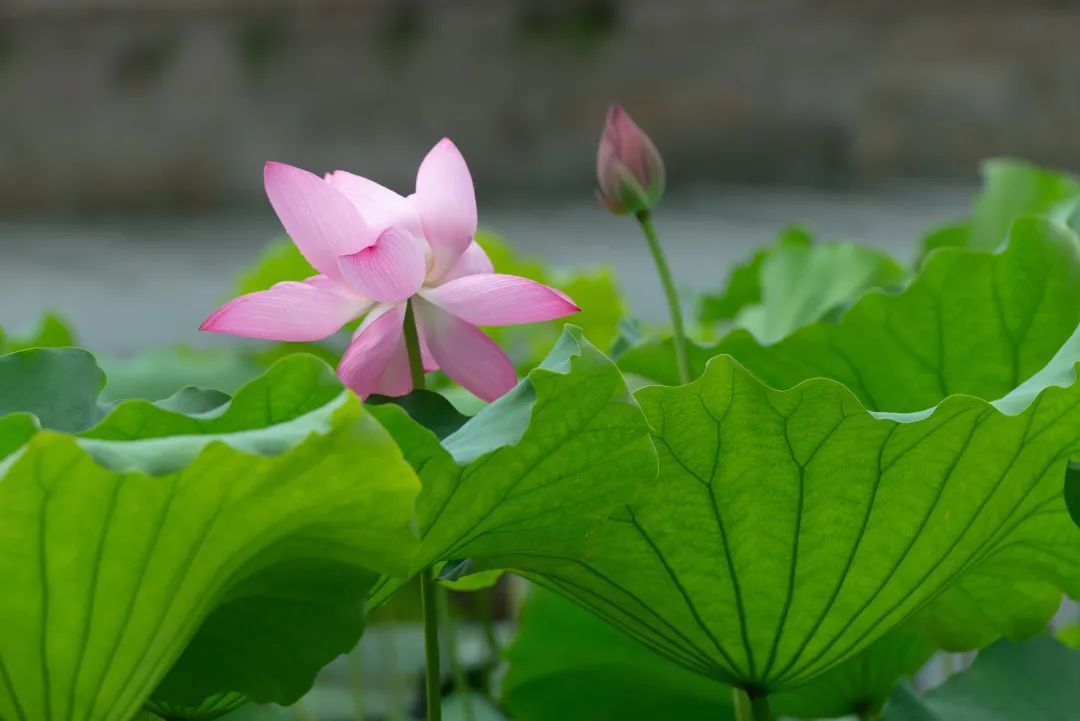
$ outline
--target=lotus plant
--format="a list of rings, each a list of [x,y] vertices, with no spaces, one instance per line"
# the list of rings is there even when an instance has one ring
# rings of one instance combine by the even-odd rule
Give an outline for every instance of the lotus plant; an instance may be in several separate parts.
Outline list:
[[[418,377],[410,371],[408,329],[415,327],[423,373],[438,369],[481,399],[491,401],[508,391],[516,382],[515,370],[505,353],[476,326],[495,326],[552,320],[580,310],[560,291],[522,277],[495,273],[490,259],[475,240],[477,213],[473,182],[464,157],[449,139],[443,139],[428,153],[418,169],[415,194],[404,197],[368,179],[340,170],[321,176],[275,161],[266,164],[264,174],[266,194],[289,236],[319,274],[302,281],[281,282],[269,289],[237,297],[213,312],[201,325],[202,330],[278,341],[314,341],[328,337],[356,318],[364,316],[337,368],[341,380],[363,398],[372,394],[402,396],[418,385]]]

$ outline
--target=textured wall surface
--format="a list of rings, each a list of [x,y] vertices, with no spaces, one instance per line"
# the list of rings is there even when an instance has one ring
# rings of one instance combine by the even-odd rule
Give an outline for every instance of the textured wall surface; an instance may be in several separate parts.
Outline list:
[[[1080,167],[1080,2],[802,0],[386,0],[265,2],[217,0],[5,0],[0,13],[0,212],[203,205],[258,196],[262,161],[274,158],[321,170],[344,166],[410,188],[416,162],[437,138],[448,133],[463,147],[483,192],[577,193],[590,184],[595,143],[606,102],[619,98],[654,136],[678,177],[741,181],[843,182],[898,175],[971,177],[982,156],[1012,154],[1065,167]]]

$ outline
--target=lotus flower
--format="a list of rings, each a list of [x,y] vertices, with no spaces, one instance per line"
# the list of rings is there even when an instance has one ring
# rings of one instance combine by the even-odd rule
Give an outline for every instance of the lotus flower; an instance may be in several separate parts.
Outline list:
[[[598,196],[602,204],[617,214],[646,212],[660,201],[665,187],[665,170],[662,158],[653,142],[634,122],[621,106],[615,104],[609,107],[598,147],[597,160]]]
[[[275,162],[266,163],[264,177],[267,194],[288,235],[319,274],[300,282],[281,282],[266,290],[238,297],[212,313],[200,326],[201,330],[279,341],[315,341],[331,335],[352,319],[365,316],[336,369],[343,382],[363,398],[371,394],[404,395],[413,390],[403,329],[407,301],[413,304],[425,372],[440,369],[460,385],[484,400],[494,400],[516,384],[515,370],[505,353],[476,326],[518,324],[556,319],[579,310],[569,298],[557,290],[525,278],[495,273],[490,259],[474,239],[478,222],[473,183],[465,160],[450,139],[443,139],[428,153],[418,169],[415,194],[404,197],[372,181],[340,170],[321,178],[305,170]]]

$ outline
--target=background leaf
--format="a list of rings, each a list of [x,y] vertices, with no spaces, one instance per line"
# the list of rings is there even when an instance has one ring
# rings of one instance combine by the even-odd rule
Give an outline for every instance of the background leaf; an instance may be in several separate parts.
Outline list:
[[[812,377],[828,377],[844,383],[868,408],[892,411],[913,411],[931,407],[948,395],[961,393],[989,399],[1000,398],[1047,364],[1080,322],[1080,242],[1071,231],[1048,219],[1029,217],[1015,222],[1009,246],[999,254],[951,247],[934,252],[912,283],[901,294],[867,293],[834,323],[817,322],[774,344],[765,346],[744,330],[733,330],[711,349],[693,348],[692,357],[699,375],[707,359],[719,354],[730,354],[772,388],[789,388]],[[671,346],[652,344],[628,351],[618,362],[624,370],[671,384],[674,367]]]
[[[931,690],[919,697],[909,688],[899,689],[884,713],[883,721],[1049,721],[1068,721],[1075,718],[1080,704],[1080,655],[1048,637],[1040,637],[1022,644],[1002,641],[981,652],[971,668],[952,677],[941,686]]]
[[[747,264],[736,268],[724,293],[719,296],[705,296],[701,303],[702,321],[734,317],[735,324],[747,330],[762,343],[773,343],[805,325],[837,312],[869,288],[895,288],[905,280],[905,272],[899,264],[880,251],[847,243],[814,244],[809,234],[803,229],[794,228],[784,231],[773,247],[756,253]]]
[[[973,248],[990,250],[996,248],[1004,239],[1014,220],[1022,214],[1047,214],[1057,205],[1071,198],[1080,196],[1080,183],[1072,176],[1013,159],[993,159],[985,162],[982,167],[983,187],[974,204],[966,245]]]
[[[541,588],[532,589],[521,613],[519,632],[505,654],[510,665],[503,686],[504,703],[516,721],[651,721],[674,718],[684,721],[722,721],[733,718],[730,687],[692,673],[662,657],[576,605]]]
[[[790,249],[809,249],[814,240],[806,229],[795,226],[783,230],[772,246],[755,251],[749,258],[731,269],[725,285],[720,292],[701,294],[697,312],[699,322],[706,325],[713,325],[733,320],[743,308],[760,303],[762,298],[761,277],[762,267],[769,256]]]
[[[7,335],[0,327],[0,353],[11,353],[32,348],[48,348],[72,346],[76,344],[75,335],[68,321],[58,314],[49,312],[43,315],[36,328],[26,335]]]
[[[92,356],[84,350],[72,348],[36,348],[0,356],[0,416],[18,412],[32,413],[44,427],[69,432],[83,430],[98,422],[104,411],[98,404],[98,396],[105,383],[105,377]]]

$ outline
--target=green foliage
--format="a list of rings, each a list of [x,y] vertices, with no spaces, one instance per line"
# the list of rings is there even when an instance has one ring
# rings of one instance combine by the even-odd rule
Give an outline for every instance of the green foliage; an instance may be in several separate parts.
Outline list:
[[[1002,641],[981,652],[972,667],[919,697],[908,687],[900,687],[883,715],[883,721],[1049,721],[1066,721],[1074,718],[1080,705],[1080,655],[1048,637],[1042,637],[1020,644]]]
[[[839,311],[869,288],[895,288],[905,280],[905,271],[884,253],[849,243],[831,243],[815,245],[807,232],[800,228],[791,228],[784,231],[773,247],[755,253],[748,262],[734,269],[722,294],[702,296],[698,317],[704,324],[734,319],[735,324],[747,330],[762,343],[773,343],[803,326]]]
[[[1015,159],[993,159],[985,162],[982,167],[983,188],[975,201],[970,218],[962,222],[950,224],[929,233],[923,240],[924,253],[939,247],[963,246],[990,251],[1000,245],[1016,218],[1026,214],[1060,216],[1080,197],[1080,181],[1070,175],[1035,166]]]
[[[104,412],[98,404],[98,397],[106,378],[90,354],[80,349],[70,348],[32,348],[0,357],[0,416],[20,412],[33,414],[42,426],[68,432],[84,430],[96,423]]]
[[[63,347],[75,345],[75,336],[68,322],[59,315],[52,313],[46,313],[42,317],[37,326],[32,332],[24,336],[8,336],[0,327],[0,353],[11,353],[32,348]]]
[[[4,548],[23,551],[0,554],[4,585],[0,590],[0,717],[27,721],[41,718],[130,719],[153,692],[160,706],[198,706],[227,690],[261,701],[290,702],[307,690],[320,666],[354,645],[362,628],[361,601],[379,574],[404,573],[415,551],[410,522],[418,481],[389,436],[336,381],[331,370],[315,358],[296,356],[241,390],[233,400],[207,414],[188,415],[141,400],[120,404],[95,426],[77,436],[44,429],[31,435],[0,464],[0,534]],[[26,413],[0,418],[0,439],[12,422],[26,430]],[[0,389],[18,382],[11,374],[0,374]],[[48,366],[50,357],[31,350],[35,362]],[[66,427],[83,425],[81,412]]]
[[[731,688],[674,664],[583,609],[547,591],[534,589],[522,610],[519,632],[506,653],[510,666],[503,685],[504,702],[517,721],[542,721],[556,717],[568,721],[649,721],[677,716],[682,721],[709,721],[732,718]],[[771,696],[770,705],[777,714],[800,718],[829,718],[880,711],[899,679],[912,675],[934,653],[934,644],[924,637],[905,631],[894,631],[825,674],[791,692]]]
[[[851,716],[875,718],[885,705],[898,682],[913,675],[928,661],[936,650],[933,641],[919,634],[902,629],[887,634],[859,653],[821,675],[791,691],[773,696],[769,701],[776,714],[800,718],[833,718]]]
[[[106,358],[98,359],[109,380],[101,396],[105,402],[139,398],[154,400],[167,398],[187,386],[211,388],[227,393],[232,393],[257,376],[266,367],[252,353],[241,349],[195,349],[183,347],[149,349],[129,358]]]
[[[510,664],[503,686],[504,703],[516,721],[651,721],[675,717],[682,721],[722,721],[732,719],[731,688],[677,666],[579,607],[551,593],[535,588],[523,607],[518,634],[505,654]]]
[[[784,392],[770,390],[726,356],[712,360],[702,379],[684,388],[648,387],[636,394],[655,434],[661,473],[593,543],[588,560],[573,573],[544,579],[681,664],[719,680],[776,692],[793,688],[869,645],[924,606],[973,565],[1007,551],[1013,560],[1041,567],[1076,594],[1080,555],[1027,545],[1040,536],[1080,546],[1080,533],[1063,528],[1068,521],[1060,496],[1061,458],[1079,442],[1072,430],[1080,419],[1080,386],[1047,389],[1027,409],[1010,416],[976,398],[952,395],[931,412],[878,417],[865,411],[850,392],[835,382],[816,378]],[[1037,622],[1045,624],[1053,610],[1040,608]]]
[[[892,719],[1070,719],[1076,707],[1077,656],[1046,637],[1024,645],[1000,642],[983,652],[973,668],[921,697],[903,686],[935,649],[981,649],[1004,637],[1036,637],[1058,609],[1063,593],[1080,598],[1080,182],[1014,161],[991,161],[971,217],[933,232],[923,240],[928,252],[913,278],[884,254],[846,243],[814,244],[804,230],[790,229],[733,271],[724,290],[702,298],[699,321],[722,336],[692,351],[696,382],[678,388],[670,342],[641,341],[606,270],[580,274],[555,273],[537,261],[515,257],[499,238],[481,235],[497,270],[537,279],[569,293],[582,308],[580,329],[557,322],[490,330],[526,377],[508,395],[483,407],[457,389],[372,399],[365,407],[341,385],[327,364],[290,344],[154,351],[127,361],[106,361],[106,374],[54,315],[25,338],[0,335],[0,719],[128,721],[148,709],[163,718],[211,719],[251,700],[258,703],[293,703],[325,663],[354,646],[372,611],[422,569],[459,591],[485,588],[514,570],[564,597],[538,592],[527,601],[505,684],[505,703],[515,719],[696,719],[731,717],[730,684],[768,697],[779,716]],[[275,244],[239,283],[240,292],[314,273],[288,241]],[[498,709],[456,693],[445,717],[503,718]],[[306,347],[333,363],[345,337]],[[669,383],[632,392],[620,368],[637,378]],[[617,350],[619,367],[597,348]]]
[[[761,276],[762,268],[769,257],[790,250],[806,250],[810,248],[813,241],[808,231],[798,226],[783,230],[772,246],[758,250],[751,255],[749,259],[733,267],[729,274],[726,284],[720,292],[705,292],[700,298],[697,312],[699,321],[704,324],[710,325],[733,321],[743,308],[760,303],[762,298]]]
[[[1080,322],[1080,242],[1071,231],[1047,219],[1028,217],[1014,223],[1009,244],[1000,254],[959,248],[942,249],[931,255],[918,275],[902,293],[868,292],[834,323],[822,322],[808,325],[773,345],[762,345],[746,330],[736,329],[708,349],[693,346],[691,355],[698,374],[709,358],[719,354],[730,354],[772,388],[789,388],[809,378],[828,377],[844,383],[870,409],[910,412],[932,406],[948,395],[963,393],[991,399],[1001,397],[1046,364]],[[675,383],[674,356],[669,343],[646,344],[625,353],[618,362],[624,370],[667,383]]]
[[[1022,214],[1049,214],[1061,203],[1080,196],[1080,183],[1074,177],[1019,161],[1007,159],[988,160],[983,166],[983,188],[975,203],[969,223],[966,246],[982,249],[993,249],[1003,241],[1014,220]]]
[[[579,329],[569,326],[549,357],[512,391],[487,407],[442,441],[395,405],[376,406],[370,410],[388,429],[420,477],[423,489],[417,504],[417,519],[422,541],[412,567],[415,572],[441,561],[467,561],[467,571],[497,568],[527,569],[552,563],[575,564],[586,551],[586,539],[645,482],[655,477],[656,461],[645,420],[613,363],[584,339]],[[397,586],[389,582],[377,598],[385,599]]]

